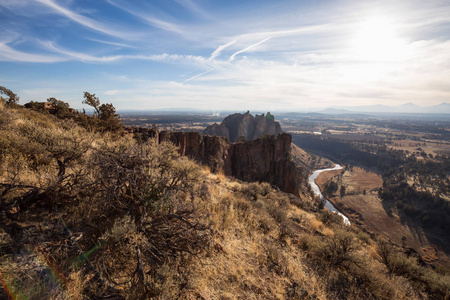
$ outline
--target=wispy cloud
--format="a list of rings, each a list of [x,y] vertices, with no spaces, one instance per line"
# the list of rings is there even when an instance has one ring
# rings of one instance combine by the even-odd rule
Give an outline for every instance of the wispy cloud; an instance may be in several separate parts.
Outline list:
[[[3,43],[0,42],[0,61],[11,61],[20,62],[43,63],[49,63],[60,62],[65,60],[63,57],[46,55],[34,54],[28,53],[21,51],[16,50]]]
[[[191,77],[183,81],[182,83],[186,83],[193,80],[198,78],[211,72],[215,70],[213,69],[206,71]]]
[[[134,10],[129,8],[129,3],[120,3],[117,1],[107,0],[108,3],[134,16],[139,18],[144,21],[148,24],[157,28],[167,31],[180,34],[184,31],[177,25],[173,23],[156,18],[140,11]]]
[[[137,48],[134,46],[135,45],[122,43],[107,41],[97,39],[89,38],[88,40],[104,44],[106,44],[120,47],[129,48]]]
[[[49,50],[61,55],[64,55],[66,58],[66,60],[74,60],[88,62],[111,62],[116,61],[120,59],[124,59],[122,55],[108,56],[98,57],[83,53],[69,50],[58,47],[51,42],[47,41],[45,42],[41,42],[41,44]]]
[[[83,26],[98,32],[116,37],[125,38],[129,37],[128,33],[113,30],[108,26],[72,11],[58,4],[52,0],[34,0],[37,2],[42,4],[51,9],[55,12],[70,19],[71,20]]]
[[[209,59],[209,60],[213,60],[217,58],[221,53],[222,51],[236,43],[236,41],[234,40],[225,44],[221,45],[214,50],[216,51],[213,51]]]
[[[208,19],[212,19],[212,16],[196,4],[194,1],[190,0],[174,0],[178,3],[196,15]]]
[[[269,37],[257,43],[251,45],[241,50],[236,52],[232,55],[230,56],[229,60],[230,62],[233,61],[236,56],[240,54],[248,51],[255,47],[260,45],[265,42],[271,39],[271,37]]]
[[[120,93],[120,90],[108,90],[103,93],[106,95],[116,95]]]
[[[204,57],[200,56],[189,55],[171,54],[163,53],[165,54],[143,55],[139,54],[133,55],[119,55],[101,56],[97,56],[75,51],[68,50],[57,46],[51,42],[41,42],[47,49],[61,55],[65,56],[67,60],[75,60],[87,62],[105,63],[123,60],[146,60],[159,62],[174,63],[179,63],[191,65],[196,66],[205,66],[207,61]]]

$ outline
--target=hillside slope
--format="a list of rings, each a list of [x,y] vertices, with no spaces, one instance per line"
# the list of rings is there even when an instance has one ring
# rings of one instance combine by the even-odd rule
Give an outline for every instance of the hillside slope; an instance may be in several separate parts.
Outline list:
[[[334,163],[327,158],[308,153],[303,149],[292,143],[291,148],[291,155],[294,162],[299,166],[303,168],[307,172],[304,172],[307,176],[315,170],[320,169],[329,168],[334,166]]]
[[[343,225],[341,218],[319,208],[315,199],[301,198],[273,189],[268,183],[246,183],[217,174],[178,154],[178,149],[171,142],[138,141],[131,136],[88,131],[71,120],[61,120],[19,107],[9,108],[0,103],[0,207],[0,271],[3,287],[0,291],[0,297],[19,299],[242,299],[420,299],[448,297],[449,277],[418,264],[414,256],[408,257],[386,240],[375,240],[357,228]]]

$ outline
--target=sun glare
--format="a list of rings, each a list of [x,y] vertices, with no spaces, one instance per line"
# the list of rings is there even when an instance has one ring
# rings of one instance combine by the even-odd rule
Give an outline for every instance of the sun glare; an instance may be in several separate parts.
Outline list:
[[[397,28],[393,23],[383,19],[372,19],[361,23],[358,25],[356,33],[351,42],[352,55],[356,58],[361,60],[376,61],[395,61],[401,59],[406,53],[406,48],[404,43],[397,33]]]

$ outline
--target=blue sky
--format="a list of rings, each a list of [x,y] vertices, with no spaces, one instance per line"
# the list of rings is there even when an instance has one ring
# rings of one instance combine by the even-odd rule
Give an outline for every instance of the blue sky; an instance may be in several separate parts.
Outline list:
[[[139,0],[0,0],[0,84],[12,90],[21,97],[21,104],[31,100],[43,101],[52,96],[70,103],[72,107],[80,108],[84,91],[97,94],[102,102],[112,102],[117,109],[192,108],[214,110],[300,110],[334,106],[354,106],[378,104],[399,105],[409,102],[425,106],[450,101],[450,2],[433,0],[363,1],[279,0],[275,1]]]

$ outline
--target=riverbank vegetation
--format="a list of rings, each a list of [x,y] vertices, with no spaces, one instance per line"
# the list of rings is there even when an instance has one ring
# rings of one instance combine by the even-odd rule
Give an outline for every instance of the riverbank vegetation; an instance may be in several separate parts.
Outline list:
[[[408,139],[412,143],[427,144],[421,140],[430,137],[426,133],[422,139],[417,138],[418,134],[415,134],[417,141],[412,141],[412,131],[406,129],[404,137],[388,135],[384,139],[377,135],[371,141],[370,136],[352,134],[321,137],[310,135],[293,135],[293,142],[313,151],[319,151],[332,156],[350,171],[356,165],[375,172],[381,176],[383,181],[376,194],[382,200],[383,208],[389,216],[396,216],[413,231],[422,233],[447,256],[445,264],[449,265],[450,241],[447,233],[450,229],[450,176],[450,157],[445,152],[435,150],[432,155],[428,149],[426,153],[423,149],[413,151],[407,150],[398,145],[404,145],[403,139]],[[346,184],[341,180],[335,178],[324,185],[324,191],[330,198],[339,193]],[[440,133],[439,139],[448,135],[438,128],[428,129],[436,134]],[[355,207],[346,206],[351,211],[355,211]],[[362,189],[359,194],[365,195]]]

